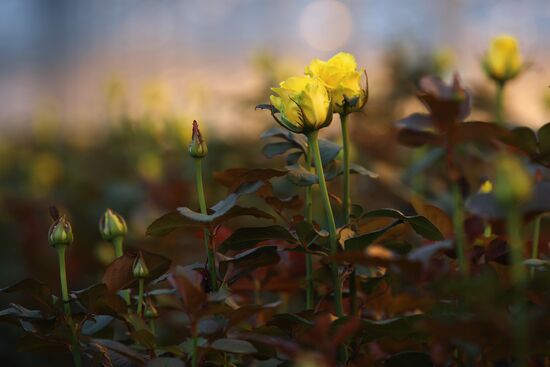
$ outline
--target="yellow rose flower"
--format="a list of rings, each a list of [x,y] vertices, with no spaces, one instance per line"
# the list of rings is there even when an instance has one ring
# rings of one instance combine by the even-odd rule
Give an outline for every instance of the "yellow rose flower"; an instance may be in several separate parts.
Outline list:
[[[499,82],[504,82],[517,76],[521,70],[523,65],[522,57],[520,53],[517,39],[515,37],[508,35],[500,35],[493,39],[487,52],[483,64],[484,68],[489,77]]]
[[[271,89],[277,94],[270,96],[271,103],[280,113],[279,117],[274,116],[281,125],[291,131],[297,133],[308,133],[319,129],[328,126],[332,119],[331,100],[328,92],[320,79],[315,77],[300,76],[296,77],[292,77],[280,83],[280,87]]]
[[[339,113],[347,113],[360,110],[365,105],[368,95],[368,89],[361,86],[361,79],[364,69],[357,70],[357,64],[353,55],[344,52],[340,52],[327,61],[323,61],[315,58],[305,69],[306,76],[319,77],[331,94],[333,107],[333,111]]]

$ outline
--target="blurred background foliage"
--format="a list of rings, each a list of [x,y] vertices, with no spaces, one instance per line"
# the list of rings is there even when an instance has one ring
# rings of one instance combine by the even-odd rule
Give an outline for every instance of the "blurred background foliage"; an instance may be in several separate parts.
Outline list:
[[[179,233],[160,239],[145,238],[145,228],[157,217],[179,206],[198,206],[194,195],[193,167],[187,153],[193,119],[198,119],[210,149],[205,163],[207,200],[212,204],[225,195],[225,188],[214,183],[212,172],[233,167],[282,167],[284,159],[267,160],[261,153],[260,133],[274,124],[267,114],[254,111],[254,105],[268,101],[269,87],[295,73],[313,57],[325,58],[341,50],[353,52],[370,76],[370,99],[363,113],[351,115],[351,126],[355,149],[352,159],[381,175],[377,181],[354,177],[355,201],[367,208],[392,207],[404,209],[413,193],[438,201],[441,207],[448,208],[445,179],[429,157],[420,164],[409,166],[427,153],[397,146],[392,122],[421,108],[414,95],[419,77],[435,73],[448,79],[457,70],[474,94],[473,119],[492,120],[494,86],[481,74],[480,59],[489,38],[504,31],[517,35],[531,67],[508,87],[507,105],[509,119],[521,125],[541,126],[550,113],[548,50],[546,37],[550,32],[550,6],[547,1],[436,0],[375,2],[326,0],[283,2],[240,0],[142,2],[138,1],[96,2],[89,0],[70,1],[6,0],[0,4],[0,285],[4,286],[24,277],[38,278],[57,288],[56,254],[47,244],[46,235],[50,222],[47,206],[56,205],[70,216],[76,239],[68,260],[72,288],[79,289],[96,282],[104,268],[114,257],[111,246],[102,242],[97,229],[99,217],[109,206],[126,217],[130,231],[128,245],[167,255],[177,264],[203,261],[201,240]],[[482,152],[473,151],[469,173],[474,177],[483,176]],[[0,354],[7,354],[17,340],[1,328]],[[282,180],[274,187],[277,194],[284,198],[294,194],[292,186]],[[328,138],[338,135],[338,122],[322,133]]]

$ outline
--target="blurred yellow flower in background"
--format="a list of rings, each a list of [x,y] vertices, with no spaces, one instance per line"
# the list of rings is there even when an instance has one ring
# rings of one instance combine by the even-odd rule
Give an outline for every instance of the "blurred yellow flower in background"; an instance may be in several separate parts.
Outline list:
[[[332,113],[330,95],[320,79],[316,77],[300,76],[294,76],[280,83],[280,87],[271,89],[278,95],[270,95],[271,104],[280,111],[280,118],[279,123],[291,131],[298,133],[307,133],[328,126],[332,120]]]
[[[533,179],[532,177],[517,157],[509,155],[506,155],[499,158],[496,164],[496,174],[494,186],[494,194],[499,201],[505,205],[516,205],[529,199],[532,193],[533,187]]]
[[[158,155],[150,152],[139,155],[137,163],[137,169],[141,177],[154,182],[159,181],[163,174],[163,169],[162,162]]]
[[[492,39],[490,45],[483,62],[484,68],[489,77],[499,82],[504,82],[517,76],[522,69],[523,63],[517,39],[511,35],[503,34]]]
[[[357,63],[354,56],[348,53],[340,52],[327,61],[315,59],[305,69],[306,74],[313,77],[319,77],[331,94],[333,107],[333,111],[338,113],[355,111],[360,109],[364,106],[367,96],[367,90],[361,86],[361,77],[365,69],[357,70]]]
[[[36,155],[30,163],[30,181],[33,192],[38,196],[47,195],[48,193],[58,181],[61,177],[63,173],[63,168],[62,163],[57,156],[49,152],[45,152]]]

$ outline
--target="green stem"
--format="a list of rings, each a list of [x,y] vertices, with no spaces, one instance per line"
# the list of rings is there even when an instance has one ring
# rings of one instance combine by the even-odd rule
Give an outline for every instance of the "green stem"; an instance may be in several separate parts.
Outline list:
[[[113,239],[112,242],[115,252],[115,257],[117,258],[122,257],[124,253],[123,249],[123,245],[124,237],[122,236],[118,236]],[[123,298],[128,306],[131,302],[130,293],[130,289],[126,289],[121,291]]]
[[[58,255],[59,267],[62,298],[65,314],[67,317],[71,316],[71,311],[69,301],[69,297],[67,281],[66,270],[65,254],[67,246],[63,245],[57,245],[56,248]]]
[[[71,310],[69,302],[69,295],[67,281],[65,256],[67,245],[57,245],[56,248],[58,256],[60,279],[62,298],[64,309],[65,314],[69,328],[71,332],[71,338],[72,346],[71,350],[73,357],[74,363],[76,367],[81,367],[81,359],[80,346],[76,334],[75,325],[71,314]]]
[[[468,274],[469,268],[465,253],[465,235],[463,226],[464,220],[464,216],[462,198],[459,185],[457,182],[453,182],[452,186],[453,204],[453,224],[455,236],[456,255],[457,257],[460,272],[464,275]]]
[[[541,214],[536,217],[534,224],[533,236],[532,243],[532,249],[531,258],[536,259],[538,258],[539,251],[540,233],[541,224],[542,218],[542,214]],[[533,266],[530,270],[530,275],[533,276],[535,272],[535,268]]]
[[[149,322],[150,329],[152,334],[155,336],[157,336],[156,328],[156,324],[154,319],[151,319]]]
[[[498,82],[496,83],[495,106],[495,112],[496,122],[501,126],[505,125],[504,102],[504,89],[505,83],[503,82]]]
[[[523,243],[521,230],[520,214],[516,207],[511,206],[507,208],[507,220],[508,238],[511,254],[512,269],[511,274],[515,290],[516,299],[515,306],[515,315],[513,315],[513,323],[515,330],[514,334],[515,342],[515,367],[526,367],[527,344],[528,346],[527,335],[527,330],[525,306],[525,294],[526,276],[525,267],[523,261]]]
[[[313,272],[313,257],[311,253],[306,253],[305,259],[306,271],[306,309],[313,309],[314,305],[314,295]],[[313,220],[313,210],[312,189],[312,185],[306,187],[305,212],[306,221],[312,224]],[[312,150],[310,145],[308,143],[308,152],[306,155],[306,168],[308,171],[312,171],[311,161],[312,157]]]
[[[340,116],[342,133],[343,151],[343,166],[344,196],[343,201],[344,219],[344,223],[349,224],[351,213],[351,195],[350,172],[350,144],[347,114],[343,113]],[[354,265],[349,278],[349,289],[351,301],[351,309],[350,313],[353,315],[357,315],[357,307],[358,303],[357,298],[357,288],[356,269]]]
[[[331,255],[333,256],[337,254],[338,247],[336,226],[324,174],[318,141],[318,131],[315,131],[308,134],[308,138],[309,144],[312,148],[314,161],[318,176],[319,184],[320,189],[325,211],[326,219],[328,223],[329,230],[330,250]],[[334,294],[336,313],[338,317],[343,317],[343,310],[341,286],[338,271],[338,266],[333,260],[330,265],[333,279]]]
[[[140,317],[142,314],[143,303],[144,293],[144,279],[140,278],[138,282],[138,296],[137,313]]]
[[[197,336],[193,336],[192,341],[192,367],[197,367],[197,363],[198,361],[197,359],[198,355],[197,351],[198,347],[198,340]]]
[[[217,275],[214,252],[210,245],[210,231],[205,227],[203,234],[204,240],[204,244],[207,257],[207,267],[209,272],[210,284],[212,290],[217,292],[218,288],[217,279]],[[195,158],[196,170],[196,182],[197,192],[201,213],[206,215],[207,213],[206,201],[204,191],[203,181],[202,174],[202,159],[198,158]]]
[[[351,211],[351,200],[350,177],[350,148],[349,133],[347,121],[347,114],[341,114],[341,127],[342,131],[343,151],[343,169],[344,191],[343,206],[345,223],[349,223]]]

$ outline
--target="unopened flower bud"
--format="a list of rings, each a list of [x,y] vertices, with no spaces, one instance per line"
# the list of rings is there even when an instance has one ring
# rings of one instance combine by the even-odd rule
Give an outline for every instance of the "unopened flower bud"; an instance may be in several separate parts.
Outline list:
[[[522,57],[520,52],[517,39],[513,36],[504,34],[494,38],[491,42],[490,46],[483,61],[483,65],[486,73],[489,77],[498,82],[503,83],[517,76],[521,71],[523,67]]]
[[[133,274],[134,278],[139,279],[143,279],[148,278],[150,274],[148,268],[145,263],[144,259],[141,256],[136,259],[133,269]]]
[[[63,214],[53,223],[49,230],[48,237],[49,244],[52,246],[66,245],[70,245],[74,239],[72,230],[71,226],[69,222]]]
[[[119,214],[110,209],[107,209],[100,219],[99,224],[99,230],[103,240],[107,241],[111,241],[117,237],[124,237],[127,233],[127,226],[125,221],[123,217]]]
[[[158,311],[154,305],[150,304],[148,304],[145,310],[144,315],[146,319],[154,319],[158,317],[159,315]]]
[[[189,153],[193,158],[197,158],[199,159],[204,157],[208,154],[208,149],[206,143],[203,138],[199,129],[197,121],[193,121],[192,140],[189,146]]]

